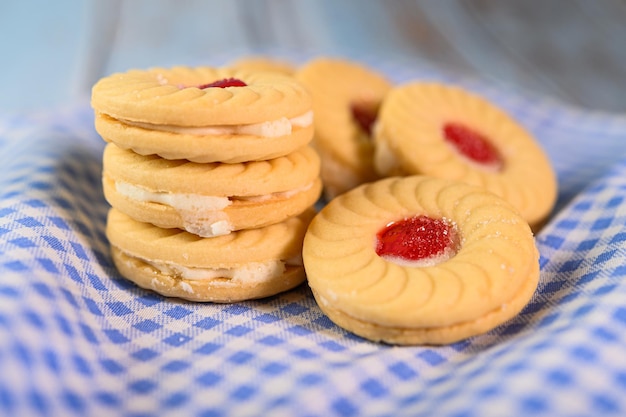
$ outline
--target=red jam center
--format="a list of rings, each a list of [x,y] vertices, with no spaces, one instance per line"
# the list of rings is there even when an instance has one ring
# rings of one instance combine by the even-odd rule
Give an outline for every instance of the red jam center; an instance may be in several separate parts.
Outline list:
[[[378,110],[376,106],[363,103],[352,103],[350,106],[350,110],[353,118],[359,126],[368,136],[372,136],[372,130],[374,122],[376,121]]]
[[[408,261],[418,261],[436,257],[442,255],[448,251],[456,252],[458,244],[457,233],[453,226],[443,219],[434,219],[424,215],[408,218],[390,224],[377,233],[376,252],[379,256],[386,258],[398,258]]]
[[[247,86],[247,84],[240,79],[230,77],[232,78],[227,78],[215,81],[211,83],[198,86],[199,89],[213,88],[240,87]]]
[[[464,125],[457,123],[446,123],[443,128],[444,136],[445,140],[456,148],[458,152],[476,163],[500,169],[502,165],[502,159],[497,149],[489,141],[484,135]]]

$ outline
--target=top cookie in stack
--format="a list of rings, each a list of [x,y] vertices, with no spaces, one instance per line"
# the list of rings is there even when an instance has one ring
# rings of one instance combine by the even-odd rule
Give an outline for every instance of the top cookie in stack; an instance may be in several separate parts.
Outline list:
[[[274,72],[249,72],[225,68],[201,67],[197,68],[178,67],[170,69],[156,68],[146,70],[133,70],[104,78],[94,85],[92,92],[92,105],[96,112],[95,127],[104,140],[143,155],[155,154],[168,159],[185,159],[199,163],[214,162],[234,163],[264,160],[286,155],[309,143],[313,134],[312,100],[306,89],[291,77]]]
[[[314,205],[321,193],[320,158],[308,145],[313,136],[313,117],[311,99],[306,90],[292,77],[275,73],[236,70],[232,68],[177,67],[169,69],[134,70],[105,77],[93,86],[92,95],[96,130],[108,144],[103,154],[103,184],[105,197],[112,206],[107,225],[107,235],[112,246],[113,260],[124,277],[162,294],[200,301],[229,302],[272,295],[297,285],[305,279],[301,259],[302,239]]]

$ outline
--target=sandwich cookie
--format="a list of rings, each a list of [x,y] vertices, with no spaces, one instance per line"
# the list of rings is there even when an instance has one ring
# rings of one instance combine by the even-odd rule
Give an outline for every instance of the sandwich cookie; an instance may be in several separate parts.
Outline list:
[[[156,68],[145,70],[132,70],[102,78],[93,86],[91,104],[95,111],[95,128],[104,140],[143,155],[157,154],[166,159],[186,159],[196,162],[219,162],[236,163],[245,161],[270,159],[286,155],[310,142],[313,135],[313,117],[311,99],[305,88],[292,77],[274,72],[259,72],[207,67],[175,67],[170,69]]]
[[[383,98],[391,87],[391,83],[382,75],[372,69],[358,63],[342,59],[324,58],[317,58],[301,66],[294,76],[308,88],[312,96],[315,115],[314,145],[320,154],[322,160],[321,177],[324,184],[324,194],[329,199],[362,183],[378,178],[373,166],[373,141],[371,137],[371,130],[377,116],[378,108]]]
[[[167,160],[154,155],[145,156],[118,147],[114,144],[107,144],[103,154],[103,186],[105,198],[114,207],[140,222],[147,222],[163,228],[179,228],[203,237],[219,236],[238,230],[262,227],[281,222],[312,207],[320,196],[322,187],[319,175],[320,162],[317,153],[310,147],[306,146],[287,155],[270,160],[232,164],[212,163],[196,163],[185,160]]]
[[[262,228],[235,232],[228,235],[211,238],[205,238],[177,229],[163,229],[147,223],[139,222],[112,207],[108,215],[106,233],[111,245],[112,260],[122,276],[143,288],[149,289],[168,297],[177,297],[193,301],[226,303],[266,297],[294,288],[306,280],[301,258],[302,241],[308,224],[314,212],[310,210],[297,217],[293,217],[283,222]]]
[[[451,343],[486,332],[517,315],[530,300],[537,287],[539,275],[539,256],[530,227],[511,204],[484,189],[461,182],[422,176],[388,178],[362,185],[335,198],[318,213],[310,224],[303,245],[303,258],[309,285],[320,308],[336,324],[367,339],[402,345]]]
[[[533,137],[519,124],[500,108],[481,97],[457,87],[436,83],[411,82],[392,89],[382,103],[375,131],[375,166],[380,175],[384,176],[421,174],[462,181],[483,187],[508,201],[519,210],[523,218],[537,231],[554,206],[557,195],[557,185],[556,176],[547,156]]]

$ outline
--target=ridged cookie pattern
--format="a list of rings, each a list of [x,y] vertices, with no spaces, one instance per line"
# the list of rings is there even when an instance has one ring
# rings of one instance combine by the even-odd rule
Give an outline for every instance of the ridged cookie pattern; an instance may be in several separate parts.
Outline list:
[[[102,112],[114,118],[165,125],[186,126],[234,125],[257,123],[275,120],[284,117],[290,118],[302,115],[311,109],[311,99],[305,88],[291,77],[276,73],[266,72],[242,71],[226,68],[200,67],[186,67],[181,66],[170,68],[153,68],[146,70],[133,70],[123,73],[116,73],[99,80],[92,88],[92,107],[98,112]],[[209,83],[226,78],[236,78],[245,82],[248,86],[240,87],[214,88],[196,88]]]
[[[311,184],[319,175],[320,163],[318,154],[310,147],[304,147],[285,156],[269,160],[234,164],[214,163],[195,163],[184,159],[174,160],[167,160],[154,155],[144,156],[120,148],[113,144],[109,144],[105,148],[103,155],[103,171],[105,175],[117,181],[123,181],[156,192],[184,193],[224,197],[242,197],[261,196],[274,193],[294,190]]]
[[[373,141],[362,129],[354,117],[351,109],[351,105],[365,105],[376,110],[385,95],[391,87],[391,83],[381,74],[358,63],[342,59],[318,58],[304,64],[295,74],[295,78],[307,86],[312,96],[315,115],[315,129],[314,144],[322,156],[322,177],[330,198],[360,184],[377,178],[373,165]]]
[[[513,204],[531,225],[543,220],[555,203],[557,192],[556,176],[546,155],[535,140],[528,132],[501,109],[481,97],[457,87],[435,83],[412,82],[395,88],[386,97],[381,107],[375,136],[377,149],[376,168],[384,175],[390,174],[390,167],[382,167],[379,152],[388,149],[393,156],[401,174],[420,174],[465,181],[470,184],[482,186]],[[500,172],[490,172],[465,161],[443,138],[443,125],[453,122],[466,126],[483,134],[497,149],[505,162]]]
[[[131,255],[145,260],[169,262],[185,266],[210,268],[227,267],[246,264],[250,262],[263,262],[269,260],[284,260],[299,256],[301,250],[303,237],[312,214],[308,211],[297,217],[290,218],[284,222],[258,229],[247,230],[211,238],[205,238],[177,229],[167,229],[156,227],[147,223],[138,222],[112,207],[109,212],[107,223],[107,237],[111,244]]]
[[[121,274],[139,286],[151,290],[168,297],[175,297],[192,301],[203,302],[230,303],[268,297],[286,291],[299,285],[305,280],[304,268],[296,266],[287,266],[282,275],[260,282],[256,281],[248,282],[226,278],[219,278],[207,280],[201,280],[185,279],[178,276],[166,275],[138,258],[131,257],[122,252],[117,247],[112,247],[112,257],[115,264]]]
[[[530,298],[536,287],[539,274],[538,254],[529,226],[507,202],[477,187],[433,178],[415,176],[402,178],[390,178],[361,186],[332,200],[312,221],[304,241],[303,255],[309,284],[321,303],[337,309],[355,319],[384,327],[405,329],[438,328],[471,322],[496,311],[500,311],[498,319],[502,321],[515,315]],[[447,261],[430,267],[404,267],[385,260],[375,253],[375,234],[389,223],[415,214],[424,214],[436,218],[445,218],[454,223],[462,240],[461,247],[456,255]]]

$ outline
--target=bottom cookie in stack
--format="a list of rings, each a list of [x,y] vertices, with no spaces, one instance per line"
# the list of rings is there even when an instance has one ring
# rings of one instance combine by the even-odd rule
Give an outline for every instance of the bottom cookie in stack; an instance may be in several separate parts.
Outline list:
[[[108,215],[106,233],[110,243],[112,256],[116,267],[123,276],[143,288],[149,289],[168,297],[176,297],[193,301],[225,303],[268,297],[291,289],[304,282],[305,276],[301,254],[302,244],[307,227],[314,214],[311,208],[300,215],[266,227],[238,231],[225,235],[206,238],[175,228],[167,229],[137,221],[112,207]]]
[[[112,207],[107,220],[107,236],[111,245],[112,258],[121,275],[140,286],[170,297],[176,297],[194,301],[233,302],[266,297],[294,288],[305,280],[301,251],[305,232],[314,212],[312,208],[321,193],[321,181],[319,177],[319,157],[311,148],[305,147],[285,156],[265,161],[255,161],[235,164],[215,163],[195,163],[184,160],[166,160],[155,155],[145,156],[108,144],[103,155],[103,183],[105,197]]]

